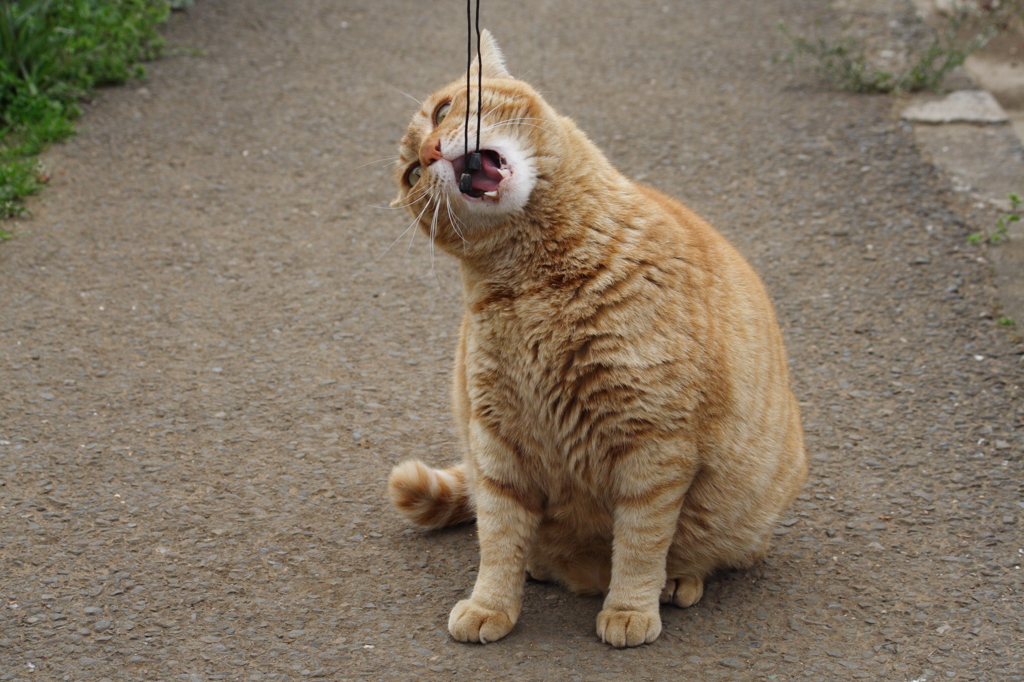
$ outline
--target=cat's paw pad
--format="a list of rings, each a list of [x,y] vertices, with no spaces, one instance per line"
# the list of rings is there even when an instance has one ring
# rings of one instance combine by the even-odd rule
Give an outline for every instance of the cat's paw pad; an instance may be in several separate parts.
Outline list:
[[[511,631],[515,622],[504,613],[483,607],[470,600],[462,600],[456,604],[450,615],[448,627],[451,634],[457,641],[484,643],[495,641],[503,637]]]
[[[659,636],[662,627],[660,617],[657,611],[650,612],[636,611],[622,611],[610,609],[605,609],[597,617],[597,633],[604,642],[617,648],[637,646],[641,644],[653,642]]]
[[[683,577],[667,580],[660,597],[660,603],[671,603],[682,608],[686,608],[695,604],[701,599],[704,587],[703,580],[691,577]]]

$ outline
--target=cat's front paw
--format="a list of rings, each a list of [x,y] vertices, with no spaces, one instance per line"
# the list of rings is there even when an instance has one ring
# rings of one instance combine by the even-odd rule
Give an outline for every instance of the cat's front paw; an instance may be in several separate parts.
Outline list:
[[[511,631],[514,625],[514,621],[504,613],[481,606],[470,600],[462,600],[456,604],[450,615],[448,627],[451,634],[457,641],[485,643],[495,641],[503,637]]]
[[[617,648],[637,646],[641,644],[653,642],[660,634],[662,628],[659,614],[656,610],[652,612],[605,609],[597,617],[597,633],[604,642]]]

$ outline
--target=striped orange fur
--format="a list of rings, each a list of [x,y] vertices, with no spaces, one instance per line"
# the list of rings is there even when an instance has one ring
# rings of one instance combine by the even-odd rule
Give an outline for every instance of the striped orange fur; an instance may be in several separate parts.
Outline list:
[[[681,203],[623,177],[572,121],[556,113],[529,85],[510,76],[491,36],[483,38],[482,170],[471,172],[472,189],[460,193],[467,91],[461,79],[428,97],[401,141],[396,206],[406,206],[436,245],[460,260],[465,308],[455,362],[452,408],[464,451],[464,464],[441,472],[418,462],[405,462],[392,472],[388,492],[396,507],[412,521],[432,528],[476,518],[482,561],[472,596],[454,606],[448,628],[459,641],[489,642],[508,634],[519,616],[524,577],[559,581],[577,592],[605,595],[596,630],[604,641],[619,648],[653,641],[660,634],[659,600],[686,607],[700,599],[705,578],[718,568],[749,566],[765,555],[774,525],[806,479],[800,411],[790,388],[786,355],[772,306],[755,272],[719,234]],[[475,139],[476,116],[472,111],[469,139]]]
[[[420,462],[409,461],[394,468],[389,479],[388,490],[390,501],[408,520],[425,527],[435,529],[472,521],[475,516],[465,479],[463,467],[458,466],[443,470],[429,468]]]

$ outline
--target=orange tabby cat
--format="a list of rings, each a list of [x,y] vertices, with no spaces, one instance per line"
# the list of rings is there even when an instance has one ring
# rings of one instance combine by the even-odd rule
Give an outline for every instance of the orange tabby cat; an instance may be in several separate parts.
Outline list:
[[[466,85],[460,80],[429,96],[400,144],[397,206],[407,206],[438,246],[460,260],[466,310],[456,355],[453,393],[454,413],[465,452],[463,464],[441,471],[408,461],[392,470],[388,492],[394,505],[416,524],[436,528],[477,519],[481,559],[472,597],[456,604],[448,628],[459,641],[490,642],[507,635],[518,619],[526,571],[536,579],[560,581],[575,592],[605,594],[596,629],[603,641],[620,648],[655,641],[661,630],[658,600],[686,607],[701,599],[704,579],[717,568],[748,566],[765,555],[774,524],[806,479],[800,411],[789,386],[786,355],[771,305],[757,276],[725,240],[687,207],[620,174],[571,120],[557,114],[528,84],[509,76],[494,40],[485,32],[482,42],[482,168],[472,173],[472,189],[460,193],[458,178],[465,171],[464,140]],[[475,105],[470,121],[470,141],[477,135]]]

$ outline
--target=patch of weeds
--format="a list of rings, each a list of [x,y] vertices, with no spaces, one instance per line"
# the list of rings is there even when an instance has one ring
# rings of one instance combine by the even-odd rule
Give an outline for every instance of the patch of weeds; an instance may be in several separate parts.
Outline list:
[[[21,199],[39,190],[42,183],[35,157],[49,144],[66,139],[75,133],[74,121],[81,112],[79,102],[97,86],[122,83],[131,78],[144,78],[144,71],[138,62],[157,57],[164,43],[156,27],[167,18],[169,10],[168,0],[0,0],[0,217],[7,218],[26,214]]]
[[[781,23],[778,28],[792,43],[792,48],[784,59],[791,63],[799,62],[809,63],[814,72],[832,88],[855,93],[908,93],[926,90],[939,91],[947,75],[966,60],[971,53],[985,45],[996,33],[998,20],[994,17],[986,17],[981,22],[970,11],[963,9],[949,19],[942,31],[928,31],[928,37],[907,55],[907,65],[901,69],[893,71],[875,65],[867,56],[865,45],[858,39],[846,36],[833,41],[822,37],[812,40],[799,36],[792,36]]]
[[[1016,322],[1011,317],[1004,316],[997,319],[996,321],[999,326],[1012,327],[1016,326]]]
[[[42,187],[42,181],[36,158],[28,158],[0,160],[0,217],[4,218],[17,217],[24,215],[28,212],[21,200],[25,197],[35,193]],[[0,239],[9,239],[11,234],[5,232],[5,236]]]
[[[1008,239],[1008,227],[1010,222],[1020,222],[1021,216],[1018,211],[1022,203],[1020,196],[1015,193],[1008,194],[1011,205],[1010,211],[1004,214],[998,218],[996,227],[989,239],[990,243],[995,244]]]
[[[1010,203],[1010,210],[999,217],[997,221],[996,226],[991,232],[980,232],[969,235],[967,239],[968,243],[972,245],[987,243],[994,245],[998,244],[1009,239],[1008,230],[1010,223],[1022,220],[1019,210],[1024,201],[1017,193],[1012,193],[1008,195]]]
[[[864,51],[864,46],[858,40],[851,38],[844,38],[832,43],[823,37],[813,41],[799,36],[790,36],[780,24],[780,30],[793,42],[793,48],[786,58],[791,64],[799,59],[807,59],[813,62],[813,69],[826,83],[839,90],[858,93],[892,92],[895,87],[896,75],[872,66],[868,61]]]

